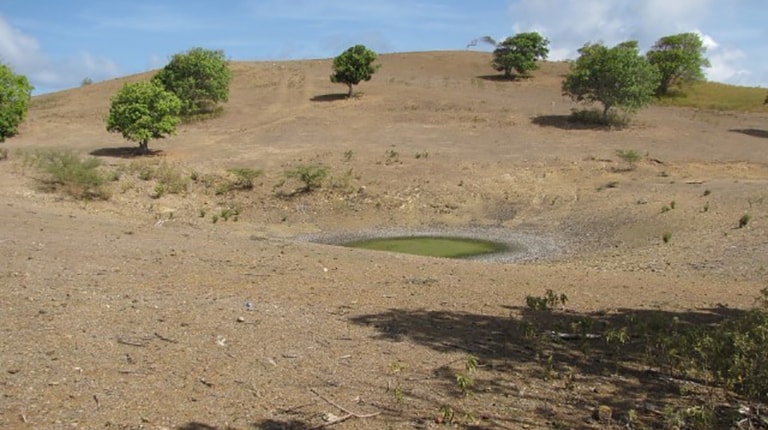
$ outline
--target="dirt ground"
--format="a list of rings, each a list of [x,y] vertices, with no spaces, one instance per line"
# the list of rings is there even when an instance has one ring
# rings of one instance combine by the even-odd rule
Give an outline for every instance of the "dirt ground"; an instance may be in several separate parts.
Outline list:
[[[610,131],[575,127],[565,119],[574,104],[559,94],[565,63],[544,63],[533,79],[515,83],[495,80],[486,52],[432,52],[382,55],[380,73],[358,87],[360,98],[342,100],[345,87],[329,83],[330,60],[233,64],[232,93],[221,117],[182,126],[176,136],[149,143],[161,155],[144,159],[126,156],[130,143],[104,130],[110,97],[127,80],[145,79],[146,74],[37,97],[20,134],[1,145],[10,154],[0,167],[0,428],[69,428],[170,429],[443,428],[451,410],[462,428],[619,428],[622,416],[634,409],[642,422],[659,424],[658,410],[679,401],[680,393],[657,373],[614,369],[603,358],[562,348],[548,358],[521,342],[526,296],[540,296],[549,289],[569,297],[564,314],[616,317],[655,311],[686,319],[716,318],[751,306],[765,283],[768,260],[768,112],[736,113],[660,107],[640,111],[630,128]],[[439,259],[375,252],[307,242],[303,235],[345,233],[389,228],[430,229],[502,228],[556,241],[559,252],[526,262],[507,264]],[[109,200],[84,202],[41,189],[37,173],[23,163],[24,155],[46,147],[99,156],[108,169],[124,171]],[[153,184],[131,173],[140,165],[163,165],[195,177],[241,166],[264,170],[254,190],[217,194],[193,182],[186,193],[152,196]],[[285,170],[310,162],[329,166],[330,178],[315,192],[282,197]],[[459,391],[455,375],[464,373],[468,353],[479,359],[469,397]],[[638,150],[645,158],[630,171],[615,151]],[[239,219],[214,222],[212,215],[237,205]],[[599,422],[592,413],[600,405],[611,407],[615,419]],[[747,228],[737,228],[743,214],[752,216]]]

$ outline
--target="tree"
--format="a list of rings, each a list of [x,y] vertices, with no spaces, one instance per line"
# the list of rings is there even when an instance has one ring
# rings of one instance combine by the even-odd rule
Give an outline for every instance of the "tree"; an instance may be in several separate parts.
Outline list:
[[[634,112],[649,104],[652,100],[660,79],[658,70],[639,54],[637,42],[629,41],[610,48],[600,44],[586,44],[579,50],[580,56],[572,66],[562,85],[562,92],[577,101],[598,102],[603,104],[603,120],[608,121],[608,113],[611,108],[617,107],[627,112]]]
[[[177,126],[180,122],[180,114],[182,103],[178,97],[153,81],[149,82],[144,81],[133,83],[126,83],[111,100],[111,105],[107,122],[107,131],[112,132],[120,132],[125,139],[139,144],[139,153],[144,154],[149,153],[148,142],[152,139],[163,138],[174,133]]]
[[[4,142],[6,138],[16,135],[18,131],[18,127],[25,118],[31,97],[31,93],[34,88],[28,81],[24,75],[18,75],[13,72],[10,67],[0,63],[0,142]]]
[[[167,65],[156,74],[153,80],[161,85],[167,90],[175,94],[182,102],[181,114],[186,117],[196,114],[214,111],[217,104],[228,100],[231,72],[222,50],[209,50],[197,47],[183,53],[176,53]]]
[[[549,41],[536,32],[528,32],[526,33],[520,33],[508,38],[496,45],[493,55],[492,65],[496,71],[504,72],[505,77],[509,79],[513,78],[513,71],[519,76],[525,77],[529,75],[529,72],[537,68],[536,61],[546,59],[549,52],[548,46]]]
[[[355,45],[333,59],[333,73],[330,77],[331,82],[345,84],[349,87],[347,97],[353,97],[353,86],[358,84],[363,81],[369,81],[374,73],[380,68],[380,64],[373,64],[377,59],[377,54],[367,48],[363,45]]]
[[[658,40],[646,55],[649,62],[658,68],[661,76],[660,84],[657,90],[658,96],[667,94],[671,86],[705,78],[702,68],[711,66],[705,55],[706,49],[700,36],[695,33],[682,33],[675,35],[667,36]]]

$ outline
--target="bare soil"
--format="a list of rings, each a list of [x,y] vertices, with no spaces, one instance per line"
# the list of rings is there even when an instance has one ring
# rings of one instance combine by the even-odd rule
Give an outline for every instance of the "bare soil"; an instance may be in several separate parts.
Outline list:
[[[565,344],[543,351],[525,344],[526,296],[540,296],[549,289],[570,299],[552,318],[587,314],[619,322],[625,315],[658,312],[685,320],[712,321],[751,307],[765,281],[768,253],[768,114],[652,107],[640,112],[628,129],[612,130],[578,127],[566,121],[573,104],[559,93],[566,63],[544,63],[532,79],[510,83],[493,77],[488,53],[430,52],[382,55],[380,73],[358,87],[360,97],[344,100],[345,87],[329,83],[330,60],[234,64],[230,99],[220,117],[182,126],[176,136],[149,143],[159,156],[144,158],[129,157],[131,144],[104,130],[110,97],[124,82],[148,78],[141,75],[37,97],[20,134],[2,145],[10,154],[0,167],[0,428],[272,429],[441,428],[452,409],[456,425],[468,428],[619,428],[630,409],[646,424],[659,425],[663,407],[696,404],[697,397],[683,398],[678,383],[631,365],[616,366],[596,346],[593,354]],[[309,242],[304,237],[393,229],[483,230],[492,228],[543,238],[558,244],[557,250],[524,262],[500,263],[428,258],[346,248]],[[23,165],[24,154],[47,147],[100,157],[108,169],[123,172],[108,201],[81,201],[42,189],[36,171]],[[220,194],[192,180],[186,193],[152,196],[154,182],[140,180],[134,172],[143,165],[162,165],[199,178],[238,166],[264,170],[254,189]],[[314,162],[330,167],[330,177],[318,191],[285,196],[299,185],[284,179],[285,170]],[[464,396],[455,383],[470,354],[479,359],[470,396]],[[616,155],[616,149],[639,151],[645,158],[631,171]],[[229,206],[241,209],[236,221],[212,218]],[[592,417],[600,405],[612,408],[611,420]],[[738,228],[738,219],[747,212],[752,219],[746,228]]]

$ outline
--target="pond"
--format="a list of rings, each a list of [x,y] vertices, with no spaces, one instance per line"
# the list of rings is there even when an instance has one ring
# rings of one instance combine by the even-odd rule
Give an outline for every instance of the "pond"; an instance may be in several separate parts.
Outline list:
[[[450,258],[470,258],[489,254],[506,253],[520,251],[523,247],[519,245],[472,238],[440,236],[401,236],[397,237],[369,238],[342,243],[341,246],[402,253],[423,256]]]

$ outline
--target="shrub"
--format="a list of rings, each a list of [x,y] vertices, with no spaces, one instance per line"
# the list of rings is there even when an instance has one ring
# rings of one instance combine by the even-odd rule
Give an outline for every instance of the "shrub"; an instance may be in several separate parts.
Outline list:
[[[61,190],[78,199],[109,199],[109,192],[103,187],[108,178],[99,170],[100,160],[93,157],[82,159],[70,152],[53,151],[40,151],[27,159],[48,175],[42,181],[52,188]]]
[[[31,93],[34,88],[28,81],[25,75],[17,75],[6,65],[0,63],[0,142],[17,134],[19,126],[26,116],[29,103],[31,99]]]
[[[751,220],[751,216],[748,214],[744,214],[739,220],[738,226],[739,228],[743,228],[747,226]]]
[[[619,128],[623,128],[629,124],[629,120],[628,116],[620,114],[615,111],[611,111],[604,115],[603,113],[596,109],[572,109],[569,117],[569,121],[582,124]]]
[[[633,170],[636,168],[636,164],[643,158],[637,151],[631,150],[617,150],[616,152],[617,156],[627,163],[629,170]]]
[[[320,165],[302,165],[286,172],[285,175],[288,178],[294,178],[299,180],[305,185],[300,191],[308,192],[321,187],[323,181],[328,174],[329,171],[327,167]]]

